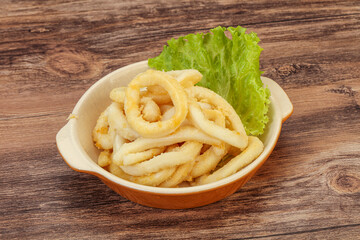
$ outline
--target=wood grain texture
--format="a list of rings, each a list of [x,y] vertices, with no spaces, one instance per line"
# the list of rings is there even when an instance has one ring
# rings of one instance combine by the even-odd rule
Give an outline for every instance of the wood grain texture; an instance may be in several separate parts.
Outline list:
[[[167,238],[284,239],[359,239],[360,231],[360,7],[359,1],[231,1],[227,0],[217,1],[110,1],[0,1],[0,200],[0,239],[112,239]],[[144,207],[128,201],[110,190],[96,177],[72,171],[63,161],[57,151],[55,140],[56,133],[66,122],[66,118],[84,91],[104,75],[122,66],[156,56],[168,39],[190,33],[206,31],[219,25],[226,26],[241,25],[259,34],[263,51],[260,62],[261,70],[285,89],[294,105],[294,113],[284,125],[277,147],[267,162],[245,186],[227,199],[207,206],[186,210],[163,210]]]

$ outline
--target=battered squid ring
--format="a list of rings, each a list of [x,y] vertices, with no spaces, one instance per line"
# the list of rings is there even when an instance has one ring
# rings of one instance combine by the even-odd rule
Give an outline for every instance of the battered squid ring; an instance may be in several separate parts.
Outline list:
[[[193,86],[197,83],[202,79],[202,74],[197,70],[192,69],[189,69],[185,70],[176,70],[167,72],[165,73],[173,77],[185,88]],[[147,91],[143,93],[143,96],[151,97],[156,103],[160,105],[165,104],[171,103],[171,99],[169,95],[165,89],[159,86],[153,85],[154,86],[149,86],[147,87]]]
[[[173,115],[175,111],[175,109],[172,105],[170,108],[165,111],[161,117],[162,121],[170,119]],[[192,125],[190,121],[189,121],[187,117],[181,124],[181,126]]]
[[[98,165],[102,167],[104,167],[108,166],[111,162],[111,152],[109,150],[105,150],[103,151],[99,154],[98,161]]]
[[[215,145],[217,146],[221,145],[221,141],[206,134],[200,130],[195,128],[191,126],[185,126],[180,128],[174,133],[168,136],[163,137],[159,138],[139,138],[132,142],[127,143],[123,144],[121,148],[116,152],[114,148],[113,160],[115,164],[119,165],[130,165],[132,162],[127,162],[125,156],[132,153],[141,152],[153,148],[166,146],[171,145],[177,143],[188,141],[195,141],[211,145]]]
[[[124,156],[124,162],[128,163],[128,165],[132,165],[149,159],[160,154],[164,151],[165,147],[157,147],[159,148],[154,148],[141,152],[131,153]]]
[[[196,157],[195,164],[192,169],[190,174],[192,178],[196,178],[209,172],[215,169],[218,164],[227,153],[230,146],[223,142],[220,146],[212,146],[203,153]],[[204,109],[203,111],[207,118],[214,121],[218,126],[225,127],[225,117],[218,110],[214,110]]]
[[[228,150],[229,145],[225,145],[227,146],[216,147],[218,146],[213,146],[195,159],[195,164],[191,171],[191,174],[190,174],[192,178],[196,178],[208,173],[209,172],[215,169],[218,164],[227,153],[227,148]]]
[[[201,81],[202,77],[202,75],[198,70],[192,69],[189,69],[185,70],[177,70],[169,71],[166,73],[177,79],[181,85],[185,88],[193,86],[197,83]]]
[[[103,167],[108,167],[109,172],[117,176],[126,180],[134,182],[139,184],[152,186],[156,186],[168,179],[172,176],[176,168],[170,168],[162,170],[156,173],[145,176],[138,177],[129,175],[122,171],[120,167],[113,163],[112,158],[113,154],[106,150],[99,155],[98,164]],[[125,139],[118,135],[117,134],[114,140],[113,149],[115,152],[118,151],[125,142]]]
[[[110,105],[105,111],[101,113],[97,121],[95,128],[94,128],[92,133],[93,139],[97,148],[107,150],[111,149],[113,146],[113,141],[116,134],[114,129],[113,127],[109,125],[108,118],[110,107]]]
[[[125,94],[126,89],[127,88],[123,87],[113,89],[110,93],[110,97],[114,102],[110,106],[108,118],[109,125],[114,126],[121,136],[128,140],[133,141],[141,136],[135,130],[131,128],[125,115],[123,112],[124,108]],[[152,122],[157,120],[161,118],[161,114],[159,106],[150,98],[146,97],[142,97],[140,102],[141,104],[141,111],[145,120]]]
[[[153,99],[153,101],[160,105],[166,104],[170,104],[172,100],[166,90],[160,86],[156,85],[152,85],[147,87],[146,91],[141,93],[141,96],[146,97]]]
[[[176,169],[177,168],[170,168],[164,169],[158,172],[143,176],[134,176],[126,174],[120,167],[113,163],[110,163],[109,170],[109,172],[123,179],[140,184],[144,185],[153,186],[157,186],[172,176]]]
[[[186,118],[188,111],[187,97],[183,88],[178,81],[167,74],[160,71],[149,70],[144,73],[140,74],[131,81],[127,87],[125,101],[125,110],[126,116],[131,127],[141,135],[145,137],[161,137],[169,134],[175,131]],[[143,119],[140,110],[140,89],[152,85],[158,85],[163,87],[168,92],[175,107],[175,113],[171,119],[165,121],[149,122]]]
[[[110,96],[109,94],[111,100],[118,103],[122,105],[124,105],[126,89],[126,87],[117,87],[119,88],[115,88],[110,92]]]
[[[140,103],[142,104],[141,109],[142,115],[144,119],[145,120],[151,122],[155,122],[160,120],[162,116],[161,117],[161,112],[159,107],[151,98],[147,97],[142,97]]]
[[[224,114],[224,115],[229,121],[233,129],[233,130],[223,127],[217,125],[207,119],[198,103],[195,101],[191,101],[189,104],[189,116],[194,125],[202,130],[208,134],[217,138],[225,142],[242,150],[245,149],[248,143],[248,137],[246,133],[240,118],[232,107],[227,101],[217,94],[209,89],[197,86],[186,89],[188,95],[194,99],[204,99],[208,103],[214,106],[218,110]]]
[[[128,140],[132,141],[140,137],[140,136],[135,130],[131,128],[123,112],[123,106],[120,104],[122,103],[114,102],[109,106],[108,115],[108,122],[111,127],[116,129],[116,130],[121,136],[122,137]]]
[[[190,161],[186,163],[177,167],[174,173],[167,179],[158,186],[160,187],[175,187],[177,186],[184,181],[188,179],[188,176],[195,163],[194,161]]]
[[[248,147],[242,152],[238,155],[232,159],[222,167],[211,174],[206,174],[200,177],[197,181],[197,185],[201,185],[217,181],[227,177],[237,172],[241,169],[245,167],[249,164],[260,155],[264,147],[262,142],[256,137],[250,135]]]
[[[126,173],[133,176],[142,176],[154,173],[167,168],[173,168],[193,160],[200,152],[202,147],[202,143],[194,141],[187,141],[180,147],[175,151],[167,152],[137,164],[129,166],[120,165],[120,168]]]

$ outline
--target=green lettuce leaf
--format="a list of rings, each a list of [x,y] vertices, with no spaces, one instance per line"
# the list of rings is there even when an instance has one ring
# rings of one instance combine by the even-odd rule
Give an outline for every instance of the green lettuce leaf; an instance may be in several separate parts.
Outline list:
[[[258,45],[259,39],[255,33],[245,33],[246,29],[239,26],[235,28],[231,27],[225,28],[221,26],[211,29],[211,33],[190,34],[176,39],[172,39],[168,41],[160,55],[154,58],[148,60],[149,67],[159,70],[168,71],[172,70],[197,69],[203,74],[203,78],[198,85],[211,89],[227,100],[234,108],[240,117],[248,134],[255,135],[261,135],[268,120],[267,111],[268,113],[270,91],[264,87],[260,78],[259,61],[260,54],[263,49]],[[232,35],[231,39],[225,35],[226,30]]]

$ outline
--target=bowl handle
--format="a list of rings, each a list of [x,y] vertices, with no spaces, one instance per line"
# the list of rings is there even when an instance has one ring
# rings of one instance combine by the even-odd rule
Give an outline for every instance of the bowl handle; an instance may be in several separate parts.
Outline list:
[[[280,109],[282,114],[282,122],[284,122],[290,117],[293,112],[293,106],[288,96],[282,88],[275,81],[270,79],[266,77],[261,77],[262,81],[263,81],[264,85],[268,87],[270,91],[272,96],[276,99],[279,104]]]
[[[85,172],[91,171],[93,169],[92,168],[87,161],[85,161],[87,157],[85,153],[80,146],[76,146],[78,145],[75,141],[71,131],[70,124],[71,124],[71,120],[57,133],[56,137],[56,141],[59,153],[60,153],[64,160],[69,166],[71,168],[76,171]]]

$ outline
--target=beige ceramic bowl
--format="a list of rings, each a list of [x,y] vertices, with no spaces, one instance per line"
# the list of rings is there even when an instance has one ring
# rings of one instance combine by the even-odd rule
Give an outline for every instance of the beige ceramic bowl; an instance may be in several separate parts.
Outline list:
[[[235,174],[219,181],[212,183],[200,186],[180,188],[163,188],[140,185],[117,177],[113,175],[96,164],[99,152],[94,145],[92,139],[91,134],[97,119],[101,112],[110,104],[109,93],[114,87],[125,86],[139,73],[143,72],[148,68],[147,61],[143,61],[119,69],[109,74],[101,79],[88,89],[78,102],[75,107],[72,113],[75,117],[70,119],[66,125],[59,131],[56,137],[57,146],[60,153],[67,164],[74,170],[94,175],[98,177],[108,186],[116,192],[128,199],[143,205],[159,208],[172,209],[192,208],[209,204],[220,200],[232,194],[249,180],[266,160],[269,156],[276,145],[281,129],[282,123],[293,113],[293,107],[288,97],[281,87],[271,79],[263,77],[262,81],[271,91],[269,114],[270,119],[265,132],[261,137],[265,147],[263,153],[254,161],[249,165]]]

